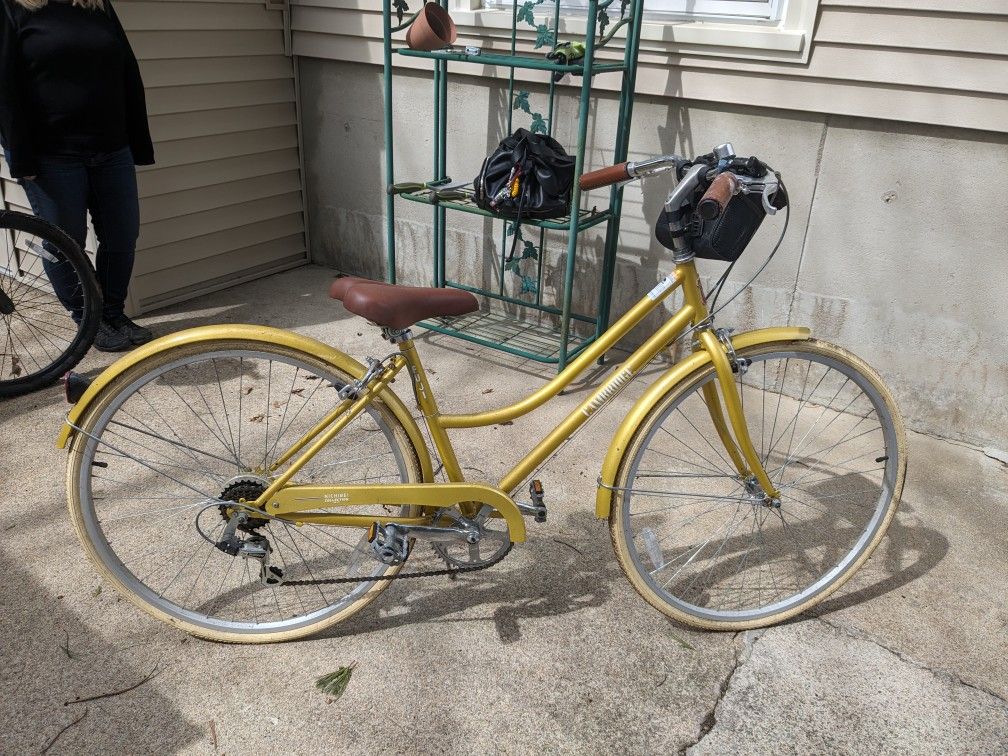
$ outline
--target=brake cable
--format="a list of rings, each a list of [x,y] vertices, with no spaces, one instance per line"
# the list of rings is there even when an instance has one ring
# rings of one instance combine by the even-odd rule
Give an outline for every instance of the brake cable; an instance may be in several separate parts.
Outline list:
[[[725,302],[720,307],[716,307],[717,299],[726,282],[729,274],[737,261],[732,262],[716,284],[709,310],[709,317],[712,318],[724,309],[735,299],[745,291],[767,267],[780,248],[786,235],[790,217],[790,201],[785,208],[785,218],[780,237],[766,259],[749,280],[741,287]],[[786,187],[782,179],[778,179],[780,186],[780,190],[785,192],[787,197]]]

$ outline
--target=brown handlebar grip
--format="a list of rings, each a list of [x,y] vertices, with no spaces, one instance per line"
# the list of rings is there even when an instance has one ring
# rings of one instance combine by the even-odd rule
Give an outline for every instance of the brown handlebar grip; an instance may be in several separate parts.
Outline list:
[[[724,172],[716,177],[697,206],[697,212],[703,220],[714,220],[722,214],[731,198],[738,192],[739,182],[731,172]]]
[[[584,174],[580,177],[579,184],[581,190],[587,190],[599,188],[615,183],[626,180],[630,177],[628,170],[628,161],[617,165],[610,166]]]

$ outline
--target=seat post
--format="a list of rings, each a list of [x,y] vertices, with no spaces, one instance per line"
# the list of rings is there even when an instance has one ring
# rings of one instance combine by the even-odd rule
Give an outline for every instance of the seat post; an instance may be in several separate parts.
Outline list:
[[[383,327],[383,336],[393,343],[397,344],[406,361],[412,381],[413,391],[418,407],[424,416],[430,434],[450,482],[464,482],[464,477],[453,447],[444,428],[439,424],[440,411],[430,386],[429,381],[414,343],[412,333],[409,329],[397,331]]]

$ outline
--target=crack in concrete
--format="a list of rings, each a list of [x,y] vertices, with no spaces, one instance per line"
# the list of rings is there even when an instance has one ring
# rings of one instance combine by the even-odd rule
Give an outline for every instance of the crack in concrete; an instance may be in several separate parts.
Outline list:
[[[928,672],[937,677],[968,688],[989,696],[1008,709],[1008,699],[995,692],[973,683],[967,681],[948,671],[933,668],[918,660],[908,656],[900,650],[887,645],[876,638],[855,628],[847,627],[817,616],[806,621],[820,622],[836,632],[858,640],[866,641],[894,655],[901,661],[914,667]],[[716,699],[701,724],[696,739],[680,748],[678,752],[679,756],[686,756],[707,737],[717,724],[717,710],[728,692],[732,681],[737,671],[751,657],[755,642],[768,630],[756,630],[744,632],[741,646],[737,645],[734,662],[721,684]],[[738,640],[740,633],[736,633],[734,640]]]
[[[719,687],[718,693],[713,704],[701,724],[696,739],[680,748],[678,756],[685,756],[709,734],[717,723],[717,710],[728,691],[731,682],[737,670],[750,658],[754,644],[765,631],[759,630],[736,633],[733,638],[736,643],[734,663]],[[737,643],[739,635],[743,635],[741,647]]]
[[[1008,699],[998,693],[967,681],[948,671],[934,668],[921,661],[907,655],[900,650],[887,645],[876,638],[858,629],[844,626],[819,617],[813,621],[818,621],[838,632],[852,638],[869,642],[892,654],[905,663],[953,683],[972,689],[992,697],[1002,705],[1008,708]]]

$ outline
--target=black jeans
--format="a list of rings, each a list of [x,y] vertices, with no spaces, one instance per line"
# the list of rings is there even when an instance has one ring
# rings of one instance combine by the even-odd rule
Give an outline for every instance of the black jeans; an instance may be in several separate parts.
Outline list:
[[[139,228],[139,207],[137,183],[133,157],[128,147],[118,151],[86,157],[43,156],[38,158],[38,174],[34,180],[21,182],[35,214],[61,228],[84,248],[86,240],[88,211],[90,213],[98,244],[95,267],[104,302],[103,314],[106,319],[122,315],[133,268]],[[77,284],[74,274],[64,266],[46,263],[47,273],[58,296],[76,318],[80,318],[80,305],[73,297]]]

